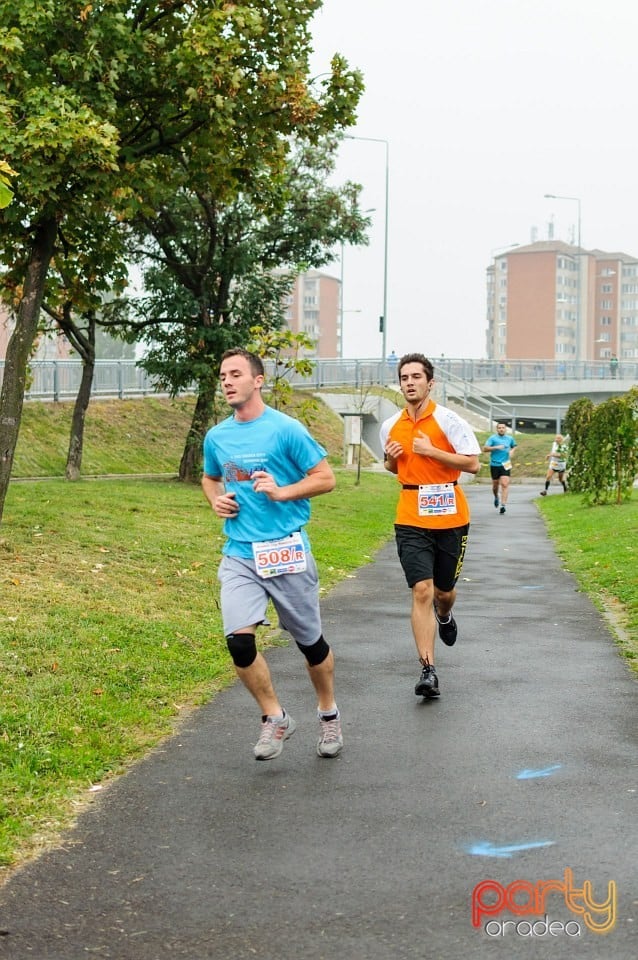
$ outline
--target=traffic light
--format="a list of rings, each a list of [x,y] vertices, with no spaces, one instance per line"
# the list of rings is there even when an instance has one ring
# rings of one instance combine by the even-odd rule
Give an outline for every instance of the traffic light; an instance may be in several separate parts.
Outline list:
[[[384,332],[384,317],[383,315],[379,317],[379,332],[382,333]]]

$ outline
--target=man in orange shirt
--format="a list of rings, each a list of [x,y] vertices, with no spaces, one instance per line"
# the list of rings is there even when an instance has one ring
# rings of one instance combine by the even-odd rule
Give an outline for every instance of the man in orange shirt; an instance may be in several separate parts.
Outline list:
[[[436,623],[443,642],[452,647],[457,638],[457,625],[452,614],[456,593],[455,586],[462,566],[469,528],[470,515],[468,503],[458,482],[461,472],[476,474],[479,469],[480,446],[469,424],[453,411],[429,399],[434,382],[433,365],[422,353],[411,353],[403,356],[398,365],[398,377],[401,391],[406,401],[406,408],[383,423],[380,434],[386,469],[396,475],[401,485],[395,523],[395,533],[399,558],[412,594],[411,625],[422,669],[421,676],[415,687],[415,695],[429,698],[438,697],[440,693],[434,662]]]

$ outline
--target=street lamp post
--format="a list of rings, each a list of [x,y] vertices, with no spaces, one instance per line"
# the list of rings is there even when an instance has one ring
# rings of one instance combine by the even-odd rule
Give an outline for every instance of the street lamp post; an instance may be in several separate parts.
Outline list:
[[[340,285],[339,308],[339,322],[340,326],[339,347],[339,358],[343,359],[344,316],[344,312],[352,312],[361,313],[359,309],[355,310],[345,311],[344,306],[344,267],[345,243],[341,239],[340,248]],[[375,212],[376,208],[368,208],[362,213],[370,213]]]
[[[577,288],[576,317],[577,361],[585,360],[584,351],[584,333],[582,329],[581,306],[581,202],[580,198],[571,196],[557,195],[546,193],[545,198],[571,201],[577,203],[577,245],[578,249],[577,258]]]
[[[382,343],[381,358],[383,362],[382,369],[385,370],[385,361],[387,353],[387,311],[388,265],[388,240],[389,186],[389,141],[385,139],[350,135],[345,133],[344,138],[354,140],[381,143],[385,145],[385,213],[384,236],[384,259],[383,282],[383,313],[381,318],[382,328]],[[385,381],[385,374],[382,379]]]
[[[339,322],[340,326],[339,337],[339,358],[343,359],[344,314],[344,253],[345,247],[342,239],[340,247],[341,247],[340,264],[340,286],[339,291],[340,295],[339,300]]]

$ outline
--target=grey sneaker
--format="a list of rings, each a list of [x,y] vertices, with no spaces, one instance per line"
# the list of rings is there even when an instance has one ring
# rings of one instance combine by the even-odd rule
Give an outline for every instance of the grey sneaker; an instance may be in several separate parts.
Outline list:
[[[343,745],[343,740],[340,715],[334,719],[328,720],[320,718],[321,735],[317,743],[317,754],[321,757],[336,757],[341,752]]]
[[[281,720],[267,718],[262,722],[261,733],[258,741],[254,748],[254,755],[257,760],[269,760],[277,757],[282,753],[284,741],[291,737],[295,731],[296,725],[292,717],[288,714]]]

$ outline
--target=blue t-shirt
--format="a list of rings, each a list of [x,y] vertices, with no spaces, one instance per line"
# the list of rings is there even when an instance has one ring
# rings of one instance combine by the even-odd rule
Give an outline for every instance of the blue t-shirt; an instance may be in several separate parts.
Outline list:
[[[502,444],[506,447],[504,449],[494,450],[490,451],[490,466],[503,466],[510,458],[510,450],[517,446],[513,436],[506,434],[502,436],[498,434],[492,434],[486,442],[485,446],[493,446]]]
[[[300,529],[307,549],[311,549],[303,527],[310,518],[310,500],[306,499],[274,503],[263,493],[255,493],[251,477],[254,471],[263,470],[271,474],[279,487],[297,482],[326,457],[327,452],[300,422],[267,406],[262,414],[253,421],[238,421],[231,416],[209,430],[204,439],[204,472],[209,476],[222,478],[227,492],[234,492],[239,511],[237,515],[224,521],[223,531],[227,539],[222,552],[230,556],[252,558],[252,542],[282,538]]]

